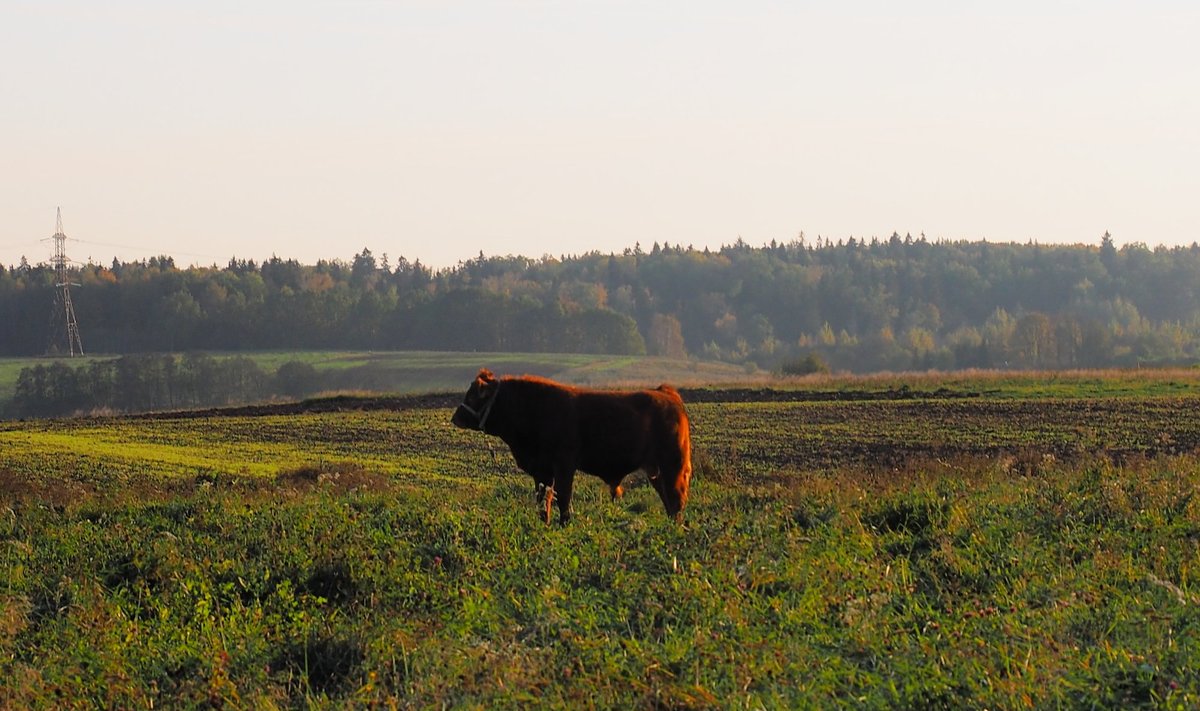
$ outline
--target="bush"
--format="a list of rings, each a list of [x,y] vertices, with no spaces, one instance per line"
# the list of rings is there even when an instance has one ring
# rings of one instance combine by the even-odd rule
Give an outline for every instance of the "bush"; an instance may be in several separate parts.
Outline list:
[[[790,359],[784,362],[781,367],[781,371],[783,375],[798,375],[825,374],[830,372],[830,367],[818,353],[814,352],[810,352],[803,357]]]
[[[319,390],[320,386],[316,369],[310,364],[298,361],[290,361],[281,365],[275,374],[275,387],[276,391],[293,398],[299,399]]]

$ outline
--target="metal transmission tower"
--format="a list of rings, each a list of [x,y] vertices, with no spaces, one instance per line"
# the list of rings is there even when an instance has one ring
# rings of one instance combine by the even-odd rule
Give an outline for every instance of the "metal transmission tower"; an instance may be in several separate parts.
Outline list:
[[[67,267],[70,260],[66,257],[65,242],[68,239],[64,233],[61,216],[61,208],[57,208],[56,233],[47,239],[54,241],[54,256],[51,261],[55,268],[56,293],[51,322],[50,340],[48,349],[50,353],[68,352],[71,357],[84,355],[82,344],[70,294],[70,286],[81,286],[70,282]],[[66,348],[62,349],[61,336],[66,335]]]

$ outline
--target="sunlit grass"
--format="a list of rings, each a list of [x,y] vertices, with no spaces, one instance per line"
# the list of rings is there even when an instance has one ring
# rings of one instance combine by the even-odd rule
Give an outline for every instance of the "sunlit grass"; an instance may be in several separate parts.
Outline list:
[[[90,498],[56,510],[18,505],[0,526],[6,546],[0,565],[5,580],[0,615],[11,632],[0,660],[0,693],[19,707],[54,707],[62,697],[100,706],[189,705],[217,698],[224,703],[466,705],[728,706],[991,707],[1169,704],[1183,708],[1200,701],[1193,533],[1200,522],[1190,498],[1200,477],[1195,460],[1172,460],[1123,469],[1101,465],[1047,469],[1037,479],[1003,476],[993,469],[929,472],[913,482],[870,475],[799,477],[791,483],[747,487],[698,482],[686,527],[670,524],[646,487],[634,488],[623,505],[609,505],[600,487],[586,486],[572,526],[546,528],[533,517],[527,487],[511,477],[449,497],[412,485],[382,493],[318,487],[309,493],[211,487],[164,499],[107,504]]]

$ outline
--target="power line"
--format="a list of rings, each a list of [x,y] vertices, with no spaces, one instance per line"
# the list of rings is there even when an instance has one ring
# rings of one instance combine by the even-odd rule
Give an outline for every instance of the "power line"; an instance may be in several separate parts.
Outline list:
[[[84,244],[124,249],[128,249],[150,254],[169,256],[173,256],[177,255],[182,256],[203,258],[208,259],[222,259],[214,255],[193,253],[178,251],[156,249],[152,249],[138,246],[110,243],[78,239],[74,239],[74,241]]]
[[[182,256],[218,260],[223,258],[216,255],[186,252],[173,250],[166,250],[126,244],[111,243],[67,237],[70,241],[82,244],[122,249],[133,250],[141,253],[168,256]],[[32,240],[30,241],[0,244],[0,249],[15,249],[32,246],[37,246],[42,240]]]

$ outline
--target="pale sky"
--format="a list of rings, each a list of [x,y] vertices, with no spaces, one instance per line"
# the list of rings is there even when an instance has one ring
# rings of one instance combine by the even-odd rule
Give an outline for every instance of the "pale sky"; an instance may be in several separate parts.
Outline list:
[[[0,264],[47,261],[57,205],[62,207],[70,257],[104,263],[171,253],[179,263],[224,264],[231,258],[349,259],[363,248],[443,267],[479,254],[561,255],[665,242],[715,247],[741,237],[753,245],[797,237],[884,238],[896,231],[950,239],[1096,243],[1107,229],[1118,242],[1176,245],[1200,240],[1200,2],[994,2],[584,2],[31,2],[0,0]]]

